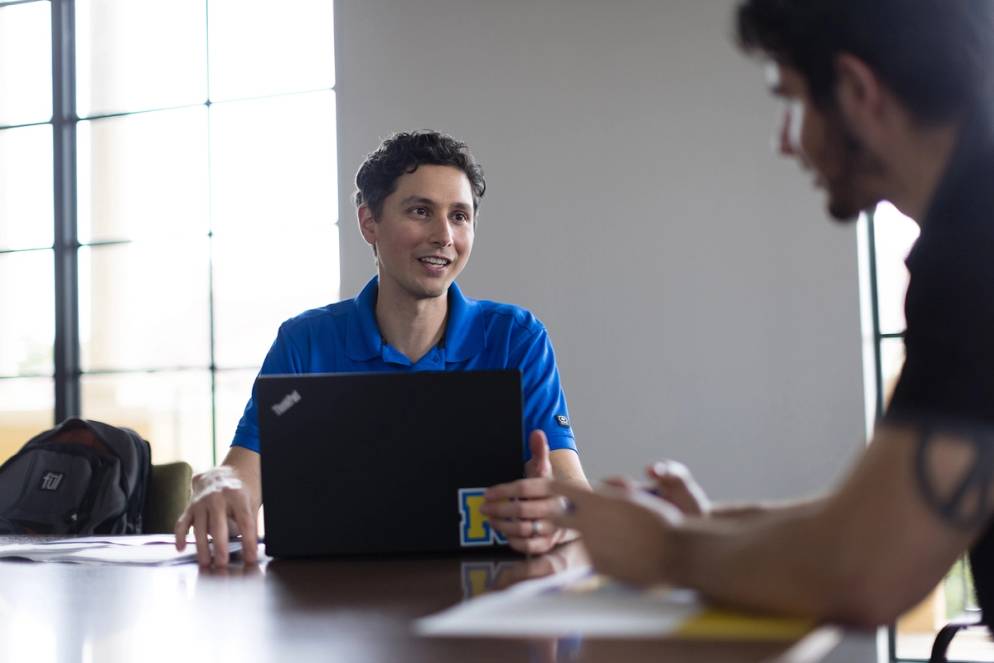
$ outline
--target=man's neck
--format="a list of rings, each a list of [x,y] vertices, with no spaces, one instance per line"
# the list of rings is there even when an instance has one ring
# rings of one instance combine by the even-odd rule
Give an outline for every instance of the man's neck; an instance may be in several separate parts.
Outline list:
[[[909,139],[891,153],[893,180],[889,200],[904,214],[917,221],[920,226],[925,222],[925,217],[948,167],[958,138],[959,128],[956,124],[909,133]]]
[[[387,285],[381,280],[379,285],[375,311],[376,320],[383,340],[415,363],[440,342],[444,335],[447,313],[447,296],[432,298],[416,299],[394,287]]]

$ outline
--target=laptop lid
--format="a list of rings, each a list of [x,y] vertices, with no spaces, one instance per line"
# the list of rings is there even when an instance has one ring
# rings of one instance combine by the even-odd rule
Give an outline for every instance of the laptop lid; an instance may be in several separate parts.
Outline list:
[[[274,557],[452,551],[491,547],[505,542],[478,511],[484,488],[519,478],[523,475],[523,433],[520,373],[513,371],[320,374],[258,377],[254,390],[259,414],[266,553]]]

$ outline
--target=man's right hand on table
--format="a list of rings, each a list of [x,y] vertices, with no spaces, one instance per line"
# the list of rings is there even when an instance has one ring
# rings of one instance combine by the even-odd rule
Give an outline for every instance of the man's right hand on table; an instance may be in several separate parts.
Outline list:
[[[195,476],[193,483],[193,494],[190,503],[177,522],[175,532],[177,550],[184,551],[188,530],[193,527],[196,544],[197,560],[200,566],[226,567],[229,561],[229,536],[241,534],[242,553],[245,563],[253,564],[258,561],[256,515],[257,509],[253,509],[251,493],[232,467],[222,465]]]

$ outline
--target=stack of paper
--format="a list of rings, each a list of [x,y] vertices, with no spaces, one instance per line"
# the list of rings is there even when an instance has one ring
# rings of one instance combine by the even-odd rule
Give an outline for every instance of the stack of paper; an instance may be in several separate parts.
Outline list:
[[[0,558],[13,558],[37,561],[106,564],[149,565],[164,565],[196,562],[195,541],[192,537],[188,538],[186,550],[181,553],[176,550],[174,536],[163,534],[156,535],[102,536],[73,538],[29,543],[0,544]],[[227,544],[232,553],[241,551],[241,542],[234,541]]]
[[[706,607],[693,591],[665,588],[643,591],[624,586],[595,575],[588,569],[580,568],[520,584],[503,591],[484,595],[437,614],[417,621],[413,627],[419,634],[433,636],[463,636],[526,637],[579,635],[590,637],[667,637],[740,640],[797,640],[814,626],[811,621],[751,615],[716,610]]]

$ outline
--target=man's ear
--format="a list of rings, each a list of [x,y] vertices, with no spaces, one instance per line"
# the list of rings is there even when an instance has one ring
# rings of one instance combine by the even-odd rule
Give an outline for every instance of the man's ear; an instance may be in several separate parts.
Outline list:
[[[858,136],[865,139],[877,131],[885,120],[885,91],[881,82],[873,70],[862,60],[850,54],[841,54],[836,57],[835,64],[836,81],[835,92],[837,107],[849,127]]]
[[[357,218],[360,232],[367,243],[375,248],[377,237],[377,223],[371,209],[365,204],[359,207],[357,211]]]

